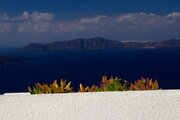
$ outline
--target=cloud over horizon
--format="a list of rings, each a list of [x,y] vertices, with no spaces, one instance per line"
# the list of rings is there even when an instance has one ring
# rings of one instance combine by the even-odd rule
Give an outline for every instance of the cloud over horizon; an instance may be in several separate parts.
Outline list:
[[[0,14],[0,35],[5,34],[12,33],[20,35],[23,34],[29,34],[33,35],[33,34],[41,36],[43,34],[47,34],[50,36],[60,36],[60,38],[69,39],[79,37],[94,37],[99,36],[106,37],[119,40],[133,40],[162,39],[166,38],[167,39],[174,37],[180,37],[179,30],[180,32],[180,12],[176,12],[170,13],[166,15],[158,15],[154,13],[131,13],[115,15],[111,16],[105,15],[99,15],[88,17],[83,17],[79,19],[69,20],[68,21],[56,19],[54,14],[50,13],[39,12],[35,11],[31,13],[26,11],[18,15],[14,16],[10,16],[5,12]]]

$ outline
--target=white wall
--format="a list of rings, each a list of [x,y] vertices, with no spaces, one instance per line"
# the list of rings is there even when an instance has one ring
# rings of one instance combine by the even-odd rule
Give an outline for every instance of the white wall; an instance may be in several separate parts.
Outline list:
[[[156,91],[144,91],[112,92],[107,92],[85,93],[80,93],[58,94],[54,94],[46,95],[48,94],[40,95],[25,95],[21,94],[21,95],[16,94],[8,95],[0,95],[0,120],[180,120],[180,90],[158,90]]]

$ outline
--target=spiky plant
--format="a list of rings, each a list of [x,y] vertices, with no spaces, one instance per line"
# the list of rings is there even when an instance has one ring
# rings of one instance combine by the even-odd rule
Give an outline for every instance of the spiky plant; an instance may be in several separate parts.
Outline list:
[[[88,92],[89,90],[89,86],[85,87],[81,84],[79,86],[78,92]]]
[[[118,78],[119,77],[113,78],[112,76],[109,80],[107,77],[108,76],[103,76],[102,79],[100,86],[101,87],[96,90],[99,91],[127,91],[128,90],[128,86],[130,84],[126,81]]]
[[[88,91],[89,92],[97,92],[97,91],[99,87],[95,85],[94,85],[90,87]]]
[[[78,92],[96,92],[99,87],[94,85],[89,88],[89,86],[85,87],[81,84],[79,86]]]
[[[48,85],[49,84],[42,84],[42,85],[39,83],[35,84],[35,87],[31,88],[32,87],[28,87],[28,91],[32,94],[42,94],[46,93],[44,94],[55,93],[65,93],[72,92],[71,82],[70,81],[67,85],[66,82],[66,80],[60,80],[59,85],[56,79],[52,84]]]
[[[130,90],[156,90],[160,89],[159,86],[158,82],[156,79],[153,83],[153,80],[148,78],[146,79],[142,77],[140,77],[142,78],[136,81],[133,82],[135,83],[131,83],[130,88]]]

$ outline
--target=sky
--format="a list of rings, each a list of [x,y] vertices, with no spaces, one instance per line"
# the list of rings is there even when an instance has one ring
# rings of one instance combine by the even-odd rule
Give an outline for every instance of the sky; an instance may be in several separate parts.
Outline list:
[[[82,38],[103,37],[114,40],[161,40],[173,38],[180,38],[180,0],[0,0],[0,47],[11,46],[23,46],[34,42],[38,43],[55,42],[53,41],[69,40],[78,38]]]

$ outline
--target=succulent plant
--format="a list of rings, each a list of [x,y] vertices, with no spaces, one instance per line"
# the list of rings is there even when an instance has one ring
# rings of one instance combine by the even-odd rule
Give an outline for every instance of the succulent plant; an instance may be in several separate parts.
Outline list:
[[[96,92],[99,87],[94,85],[93,86],[89,88],[89,86],[85,87],[81,84],[80,85],[78,91],[79,92]]]
[[[136,90],[156,90],[160,89],[158,83],[156,79],[153,83],[153,80],[148,78],[146,79],[142,77],[138,80],[133,83],[129,84],[126,80],[120,79],[118,77],[112,78],[114,77],[110,77],[108,80],[107,76],[102,76],[102,80],[99,86],[94,85],[90,87],[89,86],[85,87],[81,84],[79,86],[78,92],[95,92],[112,91],[119,91]],[[73,92],[71,85],[71,82],[67,83],[66,84],[66,80],[60,80],[59,84],[56,79],[52,84],[41,84],[39,83],[35,84],[35,86],[31,88],[32,87],[28,87],[28,91],[32,94],[43,94],[60,93],[66,93]]]
[[[131,83],[130,88],[130,90],[156,90],[160,89],[159,86],[158,82],[157,81],[156,79],[153,83],[153,80],[148,78],[146,79],[142,77],[140,77],[142,78],[136,81],[133,82],[135,83]]]
[[[45,94],[54,93],[65,93],[72,92],[71,82],[70,81],[67,85],[66,82],[66,80],[60,80],[60,82],[58,85],[57,80],[55,80],[52,84],[48,85],[49,84],[42,84],[42,85],[39,83],[35,84],[35,88],[34,86],[31,90],[31,87],[28,87],[28,91],[32,94],[42,94],[47,93]]]
[[[78,92],[88,92],[89,90],[89,86],[88,86],[84,88],[84,87],[81,83],[79,86]]]
[[[109,79],[107,79],[107,76],[103,76],[102,79],[100,86],[101,87],[96,90],[99,91],[127,91],[129,87],[128,88],[129,83],[127,81],[117,78],[119,77],[114,78],[112,77]]]
[[[89,92],[97,92],[97,91],[99,87],[95,85],[94,85],[90,87],[88,91]]]

